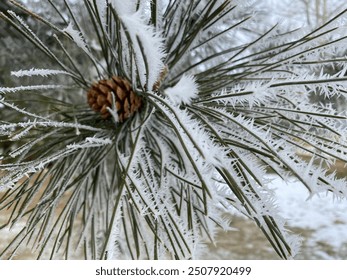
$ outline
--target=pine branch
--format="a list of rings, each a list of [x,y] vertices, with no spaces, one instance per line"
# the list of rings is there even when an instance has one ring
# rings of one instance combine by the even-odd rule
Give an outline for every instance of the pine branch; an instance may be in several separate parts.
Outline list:
[[[0,166],[1,178],[0,212],[10,213],[0,229],[14,228],[25,220],[25,225],[3,250],[0,258],[13,258],[23,247],[30,245],[36,257],[46,259],[64,258],[107,259],[181,259],[198,258],[205,240],[214,242],[216,228],[229,229],[229,222],[222,216],[233,208],[253,220],[280,258],[286,259],[294,257],[298,239],[287,233],[284,220],[278,214],[272,193],[265,178],[269,170],[284,179],[290,175],[301,181],[312,195],[326,190],[340,197],[346,197],[346,178],[338,179],[324,167],[336,161],[347,163],[346,114],[335,110],[332,106],[312,103],[312,94],[316,93],[324,99],[345,95],[345,35],[338,26],[333,26],[346,11],[306,35],[299,31],[281,32],[279,24],[250,32],[252,24],[262,24],[246,10],[250,7],[229,1],[92,1],[54,3],[48,0],[54,16],[49,18],[16,2],[10,1],[47,32],[43,35],[13,11],[0,16],[24,39],[49,59],[11,71],[17,83],[0,86],[0,144],[6,146],[2,153]],[[325,73],[326,66],[332,64],[339,69],[333,74]],[[300,158],[300,151],[310,154],[309,162]],[[51,33],[49,42],[44,39]]]

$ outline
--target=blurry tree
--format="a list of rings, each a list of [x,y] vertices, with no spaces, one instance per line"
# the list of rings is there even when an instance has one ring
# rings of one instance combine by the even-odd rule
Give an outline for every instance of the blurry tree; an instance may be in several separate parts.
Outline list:
[[[79,247],[87,259],[111,258],[197,258],[206,239],[213,241],[217,226],[229,230],[229,222],[223,215],[235,209],[255,222],[281,258],[292,258],[297,251],[298,237],[289,234],[277,210],[266,176],[269,169],[282,178],[298,178],[312,195],[330,191],[338,198],[347,197],[346,180],[337,178],[324,168],[334,160],[347,161],[345,115],[319,103],[311,104],[309,97],[313,92],[328,97],[343,93],[347,78],[324,74],[325,66],[340,61],[346,65],[346,57],[342,56],[346,36],[339,20],[342,14],[336,16],[331,22],[306,33],[297,30],[292,32],[271,26],[274,17],[250,13],[248,1],[211,0],[171,1],[99,1],[85,0],[76,4],[48,0],[53,6],[56,15],[52,18],[41,2],[32,2],[35,14],[22,7],[31,16],[25,21],[14,13],[0,16],[19,31],[23,39],[13,46],[17,51],[5,55],[6,63],[12,63],[11,70],[24,87],[8,86],[0,88],[1,101],[10,113],[0,123],[1,140],[16,143],[17,147],[2,155],[0,186],[7,191],[0,201],[0,211],[11,209],[12,213],[3,227],[10,227],[24,218],[28,219],[18,236],[5,248],[0,257],[12,258],[19,247],[31,244],[40,258],[71,257]],[[27,59],[19,64],[21,69],[14,69],[13,62],[17,53],[21,61],[24,38],[29,40],[46,55],[25,52]],[[297,156],[298,152],[309,152],[313,159],[309,164]],[[319,161],[321,165],[315,166],[312,161]],[[73,243],[77,234],[78,244]]]
[[[20,86],[28,84],[30,79],[25,79],[18,80],[18,78],[12,76],[11,71],[15,71],[24,68],[31,69],[33,64],[40,68],[48,68],[53,67],[53,63],[41,50],[36,47],[28,40],[23,38],[13,25],[3,20],[0,20],[0,87]],[[29,16],[30,10],[34,10],[40,16],[44,15],[47,18],[55,25],[62,28],[66,25],[67,19],[63,18],[67,15],[67,9],[62,0],[54,6],[59,8],[61,17],[56,17],[56,11],[48,1],[34,1],[30,0],[24,2],[27,8],[26,12],[14,5],[8,0],[0,0],[0,12],[9,17],[9,10],[14,11],[17,16],[26,21],[30,29],[35,31],[45,45],[62,56],[62,51],[58,48],[51,29],[46,25],[39,21],[35,20]],[[13,121],[19,121],[19,118],[23,118],[24,115],[16,114],[11,110],[0,105],[0,120]],[[10,146],[10,142],[4,143],[0,141],[0,152],[6,151]],[[35,107],[38,104],[22,100],[21,104],[27,108]],[[7,100],[16,102],[20,99],[20,95],[14,94]],[[37,84],[43,81],[43,77],[37,76],[36,80]],[[73,10],[83,3],[79,2],[72,5]],[[44,101],[41,95],[40,99],[43,103]],[[76,54],[76,59],[78,59],[78,54]],[[81,18],[84,16],[80,14]]]
[[[284,31],[291,30],[294,28],[304,28],[312,30],[324,24],[335,15],[347,8],[347,1],[343,0],[285,0],[281,1],[273,0],[264,0],[257,3],[258,7],[262,7],[263,11],[268,17],[268,21],[273,23],[282,22],[281,26]],[[346,51],[334,54],[322,52],[320,54],[326,62],[323,68],[319,67],[312,67],[311,70],[317,73],[323,71],[323,73],[331,75],[346,75],[346,71],[344,62],[336,58],[346,55]],[[312,102],[320,102],[325,105],[332,104],[339,112],[347,110],[347,104],[346,95],[333,95],[328,98],[324,97],[318,92],[311,92],[311,96]],[[344,25],[347,29],[345,18],[341,18],[337,23],[339,26]],[[314,61],[307,61],[305,66],[310,67],[316,65]]]

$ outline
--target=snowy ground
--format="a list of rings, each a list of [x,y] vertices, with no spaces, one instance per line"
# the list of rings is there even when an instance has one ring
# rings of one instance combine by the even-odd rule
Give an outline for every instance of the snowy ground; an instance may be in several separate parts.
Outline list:
[[[288,184],[284,183],[281,179],[274,177],[270,187],[275,193],[281,215],[287,220],[289,229],[294,233],[302,236],[302,247],[300,253],[294,258],[299,259],[347,259],[347,200],[338,201],[333,199],[332,195],[324,195],[313,197],[308,200],[309,193],[301,183],[293,181]],[[278,259],[278,257],[258,228],[249,220],[237,215],[231,218],[232,222],[232,226],[236,228],[237,232],[221,232],[217,242],[217,247],[210,246],[211,254],[202,258],[225,259]]]
[[[289,226],[299,228],[306,228],[315,231],[313,242],[326,242],[335,247],[340,247],[342,244],[347,243],[347,200],[336,200],[329,194],[326,195],[316,196],[307,200],[308,196],[308,192],[299,182],[295,182],[288,184],[283,183],[280,179],[276,179],[272,182],[271,187],[276,188],[276,194],[281,212],[282,216],[288,219]]]
[[[276,194],[282,216],[288,220],[288,224],[291,228],[300,229],[304,229],[311,232],[309,238],[304,241],[307,246],[315,246],[318,244],[326,244],[330,250],[337,252],[347,244],[347,200],[336,200],[330,193],[325,195],[317,196],[311,198],[307,200],[309,194],[307,190],[298,182],[285,183],[281,180],[276,178],[271,184],[272,188],[276,189]],[[333,258],[326,252],[320,252],[323,258]]]

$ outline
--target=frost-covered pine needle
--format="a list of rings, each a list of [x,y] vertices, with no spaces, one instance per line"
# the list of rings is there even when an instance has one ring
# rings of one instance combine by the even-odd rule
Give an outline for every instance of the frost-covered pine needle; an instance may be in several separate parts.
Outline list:
[[[300,239],[286,230],[286,222],[280,215],[266,176],[269,172],[284,179],[296,177],[312,195],[329,192],[340,198],[346,198],[346,179],[328,171],[335,163],[347,164],[347,131],[346,112],[337,111],[331,100],[346,93],[346,33],[335,23],[344,16],[345,11],[318,28],[307,33],[302,31],[282,32],[278,25],[253,32],[251,27],[259,26],[258,14],[250,11],[253,7],[241,1],[214,0],[170,1],[92,1],[86,0],[81,2],[48,3],[52,6],[50,17],[11,1],[38,26],[37,30],[14,12],[0,15],[16,31],[19,38],[28,41],[48,59],[20,69],[11,69],[13,84],[0,85],[1,113],[4,117],[0,121],[0,142],[3,146],[0,165],[0,212],[11,213],[1,227],[5,230],[26,221],[25,226],[1,253],[1,258],[12,258],[29,243],[36,258],[134,259],[181,259],[198,258],[205,248],[206,241],[214,242],[217,229],[229,230],[232,226],[232,217],[226,215],[236,210],[255,222],[276,252],[282,259],[293,258],[298,249]],[[327,63],[339,69],[334,73],[325,73]],[[134,110],[135,96],[139,101],[138,110]]]

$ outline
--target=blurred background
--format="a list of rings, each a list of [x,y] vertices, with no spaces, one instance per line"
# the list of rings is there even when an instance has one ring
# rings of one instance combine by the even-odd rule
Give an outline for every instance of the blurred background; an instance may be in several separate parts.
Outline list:
[[[278,208],[283,217],[288,221],[288,229],[302,237],[302,248],[296,259],[347,259],[347,204],[345,200],[339,201],[328,195],[308,199],[309,195],[305,188],[298,182],[285,183],[269,174],[270,186],[273,190],[278,202]],[[260,34],[275,24],[279,24],[284,33],[297,28],[303,28],[311,30],[325,23],[331,18],[347,8],[347,0],[260,0],[254,1],[255,10],[259,10],[259,24],[250,27],[249,31]],[[212,259],[279,259],[258,228],[250,221],[236,213],[230,217],[235,231],[218,233],[218,239],[216,245],[207,245],[210,252],[201,258]],[[0,20],[0,87],[15,86],[21,82],[10,75],[11,71],[23,69],[40,68],[41,64],[47,66],[46,57],[25,40],[11,27],[6,23]],[[25,0],[26,5],[43,14],[57,25],[63,27],[64,23],[57,20],[52,9],[47,1]],[[50,47],[54,48],[50,30],[32,20],[25,14],[18,9],[12,7],[20,16],[28,20],[28,23]],[[346,111],[347,105],[345,96],[334,96],[329,101],[339,112]],[[0,251],[20,229],[20,225],[7,232],[3,231],[0,237]],[[323,69],[325,73],[332,74],[339,71],[344,66],[342,62],[329,64]],[[347,176],[347,166],[338,163],[331,168],[340,176]],[[11,120],[15,117],[0,105],[0,117],[2,121]],[[0,0],[0,11],[6,14],[11,4],[6,0]],[[21,259],[30,258],[30,248],[17,253],[16,258]],[[312,102],[328,102],[320,99],[319,95],[312,94]],[[10,147],[0,142],[0,154],[7,151]],[[343,17],[337,24],[345,26],[347,35],[347,22]],[[0,216],[0,224],[7,220],[7,216]],[[77,5],[83,5],[82,1],[75,1]]]

